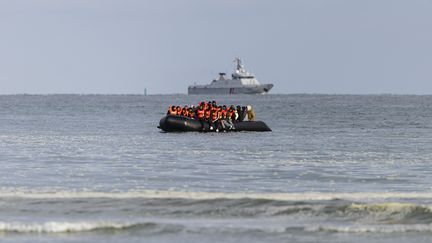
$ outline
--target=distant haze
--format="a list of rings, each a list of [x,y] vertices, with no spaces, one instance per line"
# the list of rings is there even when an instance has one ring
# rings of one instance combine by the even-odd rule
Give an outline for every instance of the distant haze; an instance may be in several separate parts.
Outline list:
[[[234,56],[242,58],[247,69],[255,75],[261,83],[275,83],[271,93],[363,93],[432,94],[432,0],[426,0],[267,0],[221,0],[215,1],[193,0],[157,0],[0,0],[0,94],[33,93],[142,93],[146,87],[148,94],[167,93],[186,93],[188,84],[199,83],[208,83],[217,76],[218,72],[232,73]]]

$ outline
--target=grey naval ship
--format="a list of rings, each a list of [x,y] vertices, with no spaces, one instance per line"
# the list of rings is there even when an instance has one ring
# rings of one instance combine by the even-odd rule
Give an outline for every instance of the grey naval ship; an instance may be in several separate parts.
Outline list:
[[[245,70],[241,60],[239,58],[235,58],[235,62],[237,63],[235,71],[231,74],[231,79],[226,77],[226,73],[219,73],[219,78],[214,80],[208,85],[192,85],[188,87],[188,94],[264,94],[269,92],[272,88],[274,84],[260,84],[256,78],[251,74]]]

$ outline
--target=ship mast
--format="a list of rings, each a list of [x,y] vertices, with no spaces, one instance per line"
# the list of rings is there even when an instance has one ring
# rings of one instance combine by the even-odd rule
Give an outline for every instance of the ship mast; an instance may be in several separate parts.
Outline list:
[[[238,72],[239,73],[244,73],[246,72],[242,64],[242,62],[240,58],[236,57],[234,61],[235,63],[236,61],[237,65],[236,69]]]

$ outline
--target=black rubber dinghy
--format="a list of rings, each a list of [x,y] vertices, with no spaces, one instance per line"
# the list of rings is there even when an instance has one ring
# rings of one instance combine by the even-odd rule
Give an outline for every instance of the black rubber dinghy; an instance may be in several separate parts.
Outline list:
[[[181,116],[169,115],[163,117],[160,121],[160,125],[157,127],[166,132],[183,132],[194,131],[196,132],[203,131],[202,128],[201,123],[197,120]],[[244,121],[242,122],[238,122],[234,123],[234,129],[229,131],[256,131],[261,132],[272,131],[264,122],[260,121]],[[205,131],[209,131],[209,124],[205,121]]]

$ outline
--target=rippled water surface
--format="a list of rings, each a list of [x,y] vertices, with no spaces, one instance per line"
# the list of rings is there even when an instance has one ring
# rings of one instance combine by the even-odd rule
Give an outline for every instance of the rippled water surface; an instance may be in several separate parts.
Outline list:
[[[261,242],[405,242],[410,241],[429,242],[432,234],[432,96],[354,95],[304,95],[216,96],[212,97],[176,95],[147,96],[133,95],[14,95],[0,97],[0,160],[2,164],[0,175],[0,241],[11,242],[31,241],[104,242],[139,242],[144,239],[149,242]],[[162,133],[156,127],[170,104],[189,105],[211,99],[226,104],[253,105],[259,119],[267,123],[274,131],[267,133],[242,132],[230,133]]]

